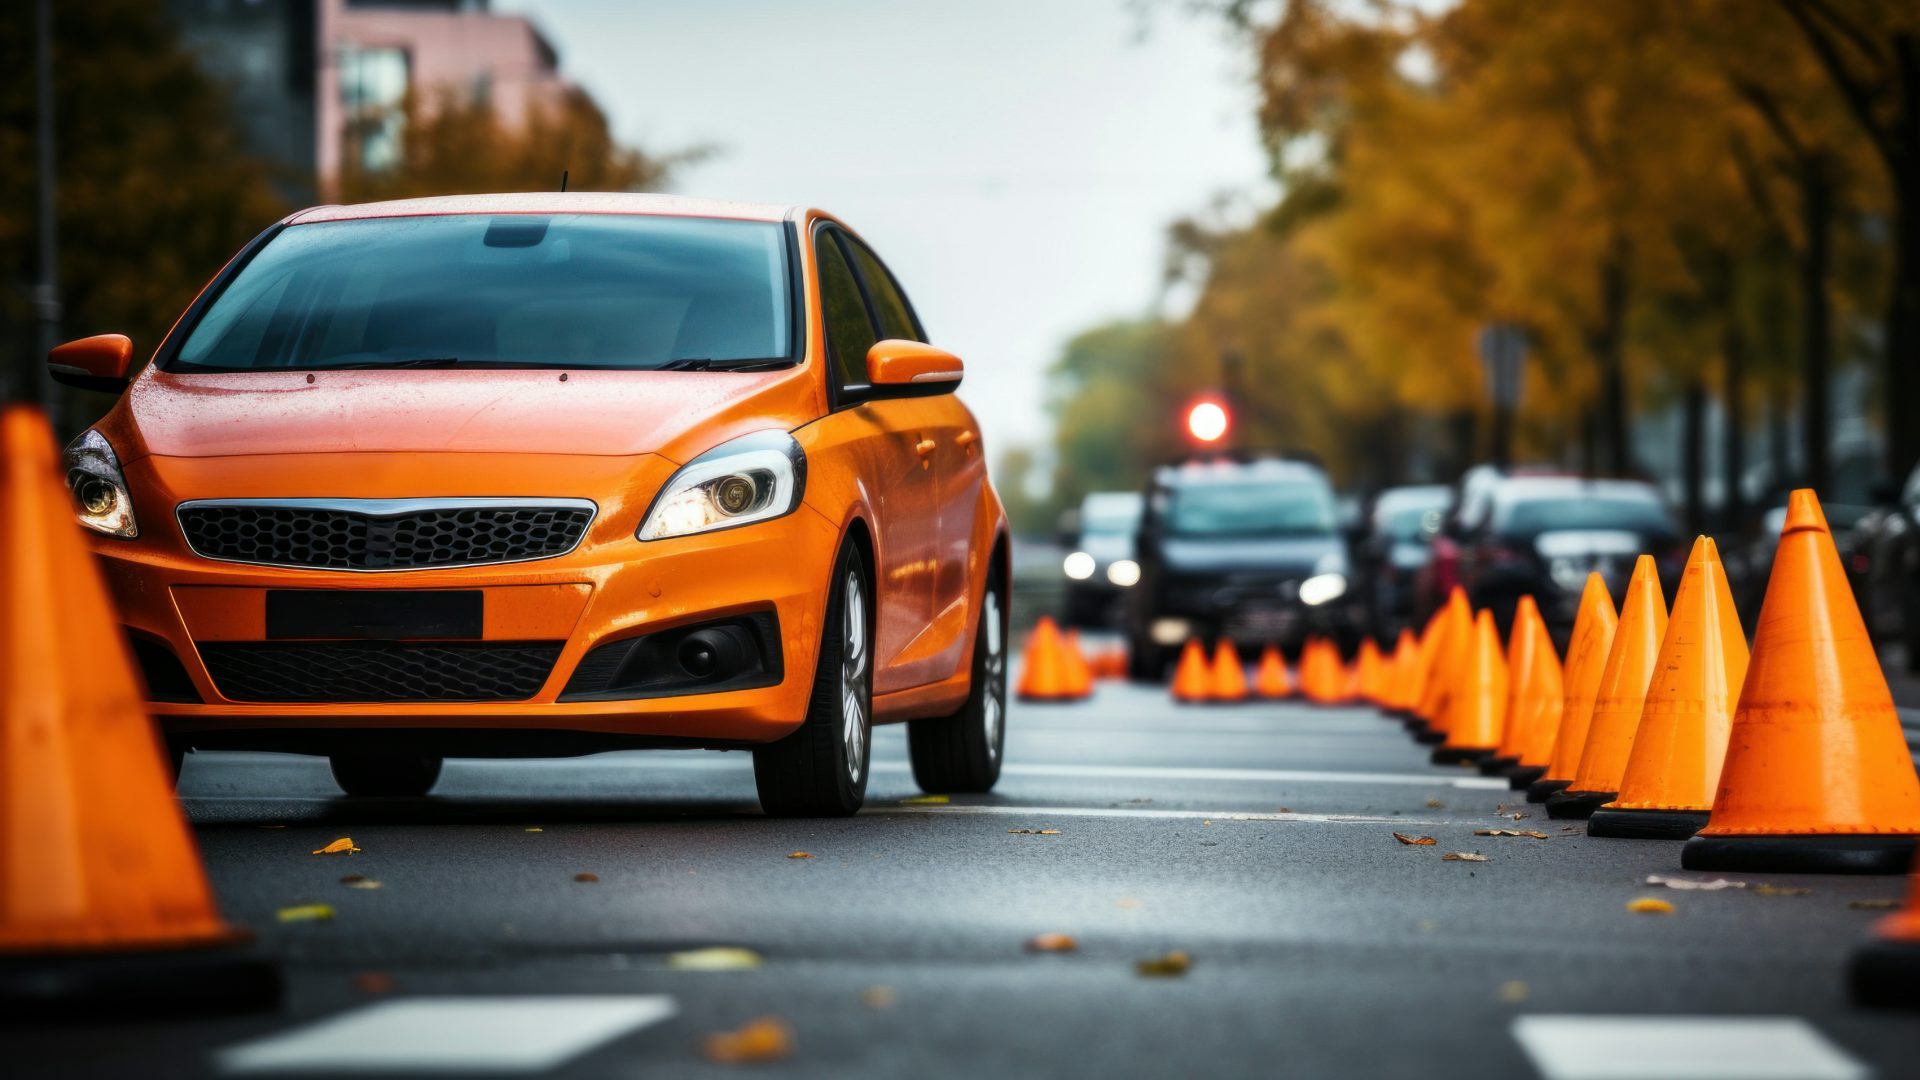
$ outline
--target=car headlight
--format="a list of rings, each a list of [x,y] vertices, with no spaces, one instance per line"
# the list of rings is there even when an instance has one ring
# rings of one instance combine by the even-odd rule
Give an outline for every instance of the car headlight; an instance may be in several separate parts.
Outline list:
[[[804,494],[806,458],[798,443],[784,431],[765,431],[743,436],[715,447],[691,461],[672,476],[647,513],[635,535],[642,542],[727,529],[781,517],[798,508]]]
[[[1163,617],[1153,620],[1149,629],[1149,635],[1154,643],[1164,646],[1180,645],[1192,636],[1192,624],[1184,619]]]
[[[1129,588],[1138,583],[1141,577],[1140,565],[1132,559],[1120,559],[1111,564],[1107,571],[1107,579],[1114,585],[1121,588]]]
[[[1063,562],[1063,572],[1069,578],[1075,580],[1086,580],[1094,574],[1097,564],[1093,556],[1083,551],[1075,551],[1066,556]]]
[[[1302,602],[1310,606],[1316,606],[1326,603],[1343,595],[1347,589],[1347,580],[1344,575],[1337,573],[1318,573],[1304,580],[1300,584],[1298,594]]]
[[[1572,559],[1563,557],[1556,557],[1549,562],[1549,574],[1554,583],[1562,589],[1571,592],[1576,592],[1584,588],[1585,574],[1583,568]]]
[[[139,535],[130,495],[115,453],[106,438],[90,428],[67,446],[63,454],[67,486],[74,500],[76,517],[81,525],[100,534],[122,538],[133,538]]]

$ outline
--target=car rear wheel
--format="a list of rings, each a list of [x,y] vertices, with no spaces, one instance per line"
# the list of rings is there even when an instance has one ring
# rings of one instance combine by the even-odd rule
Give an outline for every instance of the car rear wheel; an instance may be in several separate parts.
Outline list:
[[[856,544],[848,543],[835,563],[814,684],[806,717],[798,731],[754,751],[754,771],[761,804],[767,814],[779,817],[846,817],[858,811],[864,801],[871,741],[872,613],[866,564]]]
[[[953,715],[915,720],[909,723],[908,739],[913,774],[920,789],[930,793],[979,793],[991,790],[998,780],[1004,748],[1007,681],[1007,626],[1004,590],[997,570],[990,575],[980,608],[980,621],[976,630],[969,696],[960,710]]]
[[[415,797],[425,795],[433,788],[441,773],[444,759],[434,756],[383,754],[340,754],[329,757],[331,771],[337,784],[347,795],[355,797]]]

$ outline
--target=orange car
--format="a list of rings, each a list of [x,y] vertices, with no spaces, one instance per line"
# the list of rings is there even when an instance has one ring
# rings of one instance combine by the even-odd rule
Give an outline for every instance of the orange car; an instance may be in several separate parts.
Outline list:
[[[349,795],[418,795],[434,785],[444,756],[546,756],[640,747],[751,749],[762,806],[779,815],[849,815],[865,798],[871,724],[907,721],[915,778],[928,791],[985,791],[997,781],[1004,739],[1008,557],[1004,511],[988,479],[977,421],[956,396],[961,360],[929,345],[905,292],[868,245],[828,214],[807,210],[637,195],[573,193],[453,197],[304,210],[263,232],[207,286],[137,375],[127,337],[106,334],[63,345],[48,357],[54,376],[73,385],[127,392],[65,455],[70,488],[116,599],[155,712],[172,749],[264,749],[325,755]]]

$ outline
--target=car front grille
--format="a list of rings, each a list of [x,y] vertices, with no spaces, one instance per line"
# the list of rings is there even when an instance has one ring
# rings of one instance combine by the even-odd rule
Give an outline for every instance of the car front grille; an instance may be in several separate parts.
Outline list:
[[[472,500],[244,500],[188,502],[180,506],[177,517],[190,548],[201,556],[217,560],[284,567],[360,571],[405,570],[527,561],[565,554],[578,546],[596,511],[586,500]]]
[[[558,642],[416,643],[343,641],[339,642],[209,642],[196,645],[219,694],[231,701],[273,703],[437,702],[519,701],[533,697],[547,680],[564,644]]]

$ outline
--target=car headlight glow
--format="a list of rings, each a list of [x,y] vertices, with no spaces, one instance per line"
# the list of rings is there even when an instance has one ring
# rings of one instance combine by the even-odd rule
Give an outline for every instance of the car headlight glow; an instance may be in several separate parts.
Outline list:
[[[1153,620],[1149,629],[1149,636],[1157,645],[1168,646],[1183,644],[1192,634],[1192,625],[1185,619],[1166,617]]]
[[[804,493],[806,462],[804,452],[790,435],[780,430],[749,434],[715,447],[686,464],[670,479],[645,516],[636,534],[638,540],[649,541],[727,529],[781,517],[797,509]]]
[[[1120,559],[1111,564],[1107,571],[1107,577],[1110,583],[1121,588],[1129,588],[1138,583],[1141,577],[1141,569],[1138,563],[1131,559]]]
[[[67,446],[63,454],[67,486],[74,500],[76,518],[82,526],[100,534],[122,538],[137,538],[138,531],[131,500],[117,457],[108,441],[96,431],[89,429]]]
[[[1299,585],[1299,596],[1302,602],[1310,606],[1317,606],[1336,599],[1347,591],[1347,581],[1344,575],[1336,573],[1319,573],[1308,578]]]
[[[1066,556],[1063,562],[1063,572],[1069,578],[1075,580],[1085,580],[1092,577],[1096,569],[1096,561],[1092,555],[1083,551],[1074,551]]]

